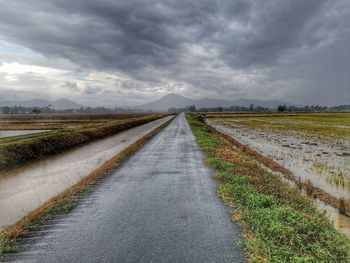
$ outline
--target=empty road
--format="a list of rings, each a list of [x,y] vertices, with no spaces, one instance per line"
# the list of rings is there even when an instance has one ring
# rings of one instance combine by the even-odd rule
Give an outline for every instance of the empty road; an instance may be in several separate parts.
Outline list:
[[[238,244],[240,237],[240,228],[231,221],[230,208],[226,207],[216,193],[217,182],[212,178],[212,170],[205,166],[203,156],[187,123],[183,114],[177,117],[164,129],[154,137],[110,175],[99,181],[92,194],[82,200],[76,208],[70,213],[46,222],[44,226],[30,238],[27,238],[22,252],[10,256],[5,260],[19,262],[202,262],[244,262],[242,249]]]

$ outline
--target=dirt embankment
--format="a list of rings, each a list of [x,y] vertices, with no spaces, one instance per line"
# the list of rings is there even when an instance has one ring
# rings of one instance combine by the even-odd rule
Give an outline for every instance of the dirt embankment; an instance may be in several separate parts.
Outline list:
[[[166,116],[161,114],[156,115],[152,115],[139,118],[127,119],[124,122],[112,123],[97,127],[86,129],[69,130],[51,134],[29,140],[19,141],[3,145],[0,149],[0,171],[8,169],[12,167],[46,155],[53,155],[90,141],[114,134],[160,118]]]
[[[308,195],[318,199],[330,205],[335,208],[339,209],[340,213],[345,215],[350,216],[350,200],[342,198],[337,198],[323,190],[318,187],[313,186],[313,184],[308,180],[303,182],[298,178],[289,170],[279,164],[272,159],[265,156],[238,141],[231,136],[216,129],[212,127],[215,131],[226,139],[231,143],[244,152],[260,161],[263,164],[272,170],[276,172],[282,173],[287,179],[293,182],[297,185],[299,189],[304,191]]]

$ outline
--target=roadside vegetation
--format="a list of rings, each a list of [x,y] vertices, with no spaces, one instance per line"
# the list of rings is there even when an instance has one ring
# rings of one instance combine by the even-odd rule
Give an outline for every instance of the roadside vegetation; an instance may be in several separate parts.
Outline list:
[[[241,223],[243,228],[243,244],[246,250],[249,262],[350,262],[350,240],[336,231],[325,215],[317,211],[310,199],[301,195],[298,189],[290,186],[277,175],[270,172],[256,159],[237,148],[203,121],[201,117],[197,119],[194,115],[188,113],[186,117],[200,147],[206,154],[206,160],[209,165],[216,169],[216,178],[221,182],[217,192],[227,204],[235,208],[233,218]]]
[[[205,114],[209,125],[226,134],[230,135],[232,140],[237,140],[262,154],[271,158],[289,169],[282,172],[288,179],[296,184],[308,194],[339,210],[343,214],[350,216],[350,143],[350,112],[321,112],[319,113],[294,113],[272,114],[254,114],[211,113]]]
[[[34,230],[40,227],[42,223],[58,215],[70,212],[78,203],[81,198],[89,194],[92,190],[92,188],[98,179],[109,175],[111,171],[117,167],[129,156],[140,148],[148,140],[155,135],[168,124],[172,120],[170,120],[146,135],[102,165],[101,167],[91,173],[76,184],[63,192],[54,197],[24,217],[15,224],[0,231],[0,262],[5,253],[13,253],[19,251],[21,247],[20,246],[19,239]]]
[[[81,119],[78,125],[67,128],[63,128],[48,132],[10,137],[0,139],[0,171],[8,169],[16,165],[22,164],[39,157],[56,154],[81,144],[97,139],[114,134],[121,131],[138,126],[145,123],[158,119],[165,116],[164,114],[148,114],[130,115],[124,114],[120,117],[116,116],[102,119],[97,115],[93,120],[93,116],[87,116]],[[46,123],[47,119],[38,119],[32,122],[32,126],[37,122],[47,129]],[[66,125],[70,125],[74,120],[68,118],[60,121]]]

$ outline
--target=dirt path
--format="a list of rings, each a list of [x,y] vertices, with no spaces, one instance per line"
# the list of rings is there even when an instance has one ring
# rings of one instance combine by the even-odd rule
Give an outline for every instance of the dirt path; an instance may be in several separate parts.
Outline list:
[[[28,262],[244,262],[242,249],[237,244],[240,238],[240,228],[231,221],[230,209],[226,207],[216,193],[216,183],[212,176],[212,171],[204,165],[204,157],[197,145],[190,129],[183,115],[180,115],[112,174],[101,181],[92,194],[81,202],[72,212],[47,222],[40,232],[27,240],[27,248],[19,254],[12,256],[8,260]]]

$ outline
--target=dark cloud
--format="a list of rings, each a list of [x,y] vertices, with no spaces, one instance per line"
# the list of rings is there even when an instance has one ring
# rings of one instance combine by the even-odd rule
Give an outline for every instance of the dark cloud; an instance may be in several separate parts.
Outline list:
[[[49,58],[59,58],[68,60],[85,70],[116,71],[123,72],[137,81],[140,90],[153,85],[158,89],[160,85],[167,86],[169,91],[175,88],[168,83],[181,83],[183,94],[196,96],[200,90],[204,96],[241,96],[265,98],[288,98],[305,103],[343,103],[350,99],[348,90],[350,62],[348,55],[342,56],[350,53],[350,4],[348,0],[190,0],[142,0],[114,1],[84,0],[70,1],[66,0],[46,1],[42,0],[14,1],[0,0],[0,38],[29,48]],[[89,85],[84,92],[88,94],[100,93],[104,88]],[[318,90],[335,97],[330,100],[326,95],[314,96]],[[124,83],[120,87],[126,89],[130,88],[131,83]],[[64,88],[76,88],[69,83],[63,83]],[[337,92],[326,92],[332,90]]]
[[[90,85],[92,84],[88,85],[84,88],[83,94],[84,93],[85,94],[98,94],[102,92],[103,91],[102,88],[95,85]]]

